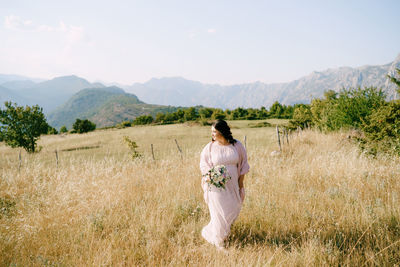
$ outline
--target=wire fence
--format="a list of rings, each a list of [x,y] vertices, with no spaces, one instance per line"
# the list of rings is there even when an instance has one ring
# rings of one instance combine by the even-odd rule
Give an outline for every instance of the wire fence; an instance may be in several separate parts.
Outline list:
[[[263,144],[266,145],[277,145],[278,150],[272,151],[270,155],[275,155],[279,154],[283,151],[284,147],[290,146],[291,140],[295,134],[299,135],[303,130],[299,127],[293,131],[285,127],[276,126],[274,134],[266,136],[268,141],[266,143],[264,139]],[[50,153],[54,155],[54,159],[56,168],[59,168],[60,162],[60,154],[66,152],[70,152],[82,150],[93,149],[100,148],[100,145],[94,145],[90,146],[86,145],[88,146],[75,147],[63,149],[56,149],[53,151],[40,152],[43,153]],[[179,140],[175,138],[174,141],[177,150],[175,151],[182,161],[185,156],[184,150]],[[157,160],[155,156],[155,147],[152,142],[150,145],[150,154],[153,161]],[[20,172],[22,165],[22,159],[21,150],[19,150],[18,155],[18,171]],[[250,149],[248,146],[249,139],[247,135],[244,135],[243,142],[246,150]],[[137,151],[131,151],[131,153],[137,153]]]

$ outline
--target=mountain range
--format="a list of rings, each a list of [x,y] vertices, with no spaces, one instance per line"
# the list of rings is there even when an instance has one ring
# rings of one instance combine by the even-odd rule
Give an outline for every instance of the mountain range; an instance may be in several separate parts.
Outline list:
[[[260,82],[227,86],[215,84],[204,84],[197,82],[184,79],[180,77],[153,79],[145,83],[136,83],[130,86],[125,86],[124,89],[136,95],[142,100],[149,103],[188,106],[200,105],[214,107],[232,109],[238,107],[269,107],[276,101],[285,104],[290,105],[298,103],[310,103],[312,98],[318,98],[322,97],[324,92],[328,90],[340,91],[343,88],[372,86],[384,89],[388,95],[388,99],[392,99],[396,97],[396,86],[388,81],[387,75],[395,75],[395,68],[400,68],[400,53],[394,61],[384,65],[370,66],[364,66],[356,68],[346,67],[325,70],[320,72],[314,71],[309,75],[288,83],[282,83],[268,84]]]
[[[76,117],[93,119],[99,126],[107,126],[145,114],[154,115],[158,112],[174,111],[178,105],[184,107],[201,105],[209,107],[226,108],[233,109],[239,107],[269,107],[276,101],[289,105],[297,103],[309,103],[312,98],[320,98],[326,90],[338,91],[343,88],[372,86],[383,88],[390,99],[396,98],[396,86],[389,81],[387,75],[395,75],[395,69],[400,67],[400,53],[394,61],[384,65],[366,66],[356,68],[342,67],[319,72],[315,71],[308,75],[292,82],[268,84],[259,82],[226,86],[215,84],[204,84],[200,82],[188,80],[180,77],[154,78],[144,83],[136,83],[131,85],[107,86],[99,82],[91,83],[84,79],[75,75],[59,77],[49,80],[33,79],[25,76],[0,74],[0,107],[4,101],[10,101],[16,102],[20,105],[32,105],[37,104],[42,107],[51,125],[58,127],[62,125],[71,125]]]

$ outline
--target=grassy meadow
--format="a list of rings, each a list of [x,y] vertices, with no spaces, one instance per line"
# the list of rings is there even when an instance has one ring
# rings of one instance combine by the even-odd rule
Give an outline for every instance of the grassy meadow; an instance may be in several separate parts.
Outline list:
[[[234,137],[242,141],[247,136],[248,157],[251,169],[245,179],[246,197],[240,216],[233,225],[226,253],[217,250],[202,239],[200,231],[209,221],[208,209],[203,200],[200,184],[199,157],[202,148],[210,139],[210,127],[191,124],[133,127],[122,129],[99,130],[85,134],[43,136],[37,144],[43,147],[40,153],[29,155],[22,151],[20,167],[18,157],[20,149],[13,149],[0,143],[0,266],[247,266],[343,266],[392,266],[400,264],[400,159],[381,156],[373,158],[361,153],[345,133],[324,134],[310,130],[292,134],[281,155],[271,157],[270,152],[278,149],[275,128],[249,128],[254,121],[230,121]],[[122,141],[125,135],[136,142],[143,157],[133,160],[127,145]],[[175,138],[184,152],[182,160],[175,143]],[[155,162],[152,158],[151,143],[154,148]],[[58,150],[58,166],[55,151]],[[270,123],[283,123],[276,120]]]

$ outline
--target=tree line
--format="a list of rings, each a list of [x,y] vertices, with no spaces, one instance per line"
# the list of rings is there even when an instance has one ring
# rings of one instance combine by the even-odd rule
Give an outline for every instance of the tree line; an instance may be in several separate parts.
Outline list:
[[[287,119],[291,119],[295,108],[303,104],[287,105],[283,105],[277,101],[275,101],[268,111],[264,106],[259,109],[253,108],[244,108],[240,107],[232,110],[228,109],[223,110],[219,108],[212,108],[200,106],[185,108],[179,108],[176,112],[162,113],[157,113],[155,117],[148,115],[139,116],[132,121],[125,121],[116,126],[118,127],[128,127],[134,125],[159,124],[165,124],[182,123],[192,121],[197,121],[204,125],[208,123],[211,120],[219,119],[234,120],[256,120],[272,118]]]

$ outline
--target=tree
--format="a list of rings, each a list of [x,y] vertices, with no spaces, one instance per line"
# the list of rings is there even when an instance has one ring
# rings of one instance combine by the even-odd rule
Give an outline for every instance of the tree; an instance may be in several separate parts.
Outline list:
[[[39,138],[41,134],[45,134],[49,131],[49,126],[43,113],[43,109],[37,105],[31,107],[29,106],[19,106],[15,103],[9,102],[5,102],[5,110],[0,109],[0,136],[6,143],[8,145],[12,147],[22,147],[29,153],[34,153],[36,149],[36,142]]]
[[[271,107],[269,113],[271,117],[276,118],[280,118],[284,111],[284,107],[277,101],[275,101]]]
[[[400,155],[400,100],[394,100],[379,106],[368,115],[367,119],[362,121],[362,129],[364,134],[364,138],[361,138],[360,143],[362,148],[371,153],[374,154],[381,152]],[[400,80],[394,77],[388,76],[392,82],[396,84],[398,88],[397,90],[400,94]],[[398,74],[400,74],[400,69],[396,69]]]
[[[136,118],[133,122],[134,125],[142,125],[151,124],[153,121],[154,120],[152,116],[150,115],[143,115],[136,117]]]
[[[400,102],[399,100],[393,101],[381,106],[369,116],[368,120],[365,120],[363,124],[363,131],[365,136],[361,143],[362,148],[363,148],[374,154],[379,151],[390,153],[394,153],[400,156]]]
[[[247,115],[248,114],[247,110],[240,107],[237,108],[233,110],[232,109],[231,116],[232,120],[236,120],[245,119],[245,118]]]
[[[382,89],[380,89],[373,87],[367,87],[363,88],[359,87],[358,88],[342,89],[338,95],[333,91],[324,92],[325,99],[313,99],[311,103],[311,110],[313,117],[313,124],[322,130],[332,131],[349,128],[360,128],[361,124],[366,120],[371,113],[382,105],[384,105],[386,96]]]
[[[301,104],[299,104],[294,108],[293,117],[289,122],[289,127],[293,129],[296,129],[297,127],[304,128],[310,125],[312,125],[312,114],[311,109],[309,105]]]
[[[255,109],[249,108],[247,112],[247,114],[245,118],[247,119],[245,120],[256,120],[258,118],[257,114],[257,110]]]
[[[196,120],[199,116],[198,112],[197,111],[194,107],[191,107],[187,109],[184,112],[184,120],[187,121],[192,121]]]
[[[224,113],[222,109],[216,109],[213,111],[212,118],[213,119],[225,119],[226,115]]]
[[[259,112],[259,119],[264,119],[268,118],[268,110],[263,106],[262,106]]]
[[[67,127],[65,125],[60,128],[60,133],[67,133],[68,131]]]
[[[83,120],[79,119],[76,119],[75,123],[73,125],[74,132],[79,133],[84,133],[92,131],[96,129],[96,124],[95,124],[87,119]]]
[[[213,109],[209,108],[202,108],[199,110],[199,114],[202,119],[209,118],[211,118],[213,111]]]
[[[160,112],[156,114],[155,122],[158,123],[164,123],[166,116],[164,113],[160,113]]]
[[[180,122],[184,122],[184,117],[185,113],[183,109],[179,109],[175,112],[174,113],[177,119],[176,120]]]
[[[56,130],[54,127],[53,127],[49,125],[48,128],[47,134],[51,135],[55,135],[58,134],[57,128]]]

